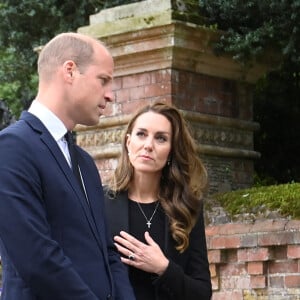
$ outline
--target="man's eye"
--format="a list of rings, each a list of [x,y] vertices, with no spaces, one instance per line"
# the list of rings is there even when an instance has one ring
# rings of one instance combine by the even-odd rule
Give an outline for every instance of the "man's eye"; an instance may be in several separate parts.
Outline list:
[[[109,79],[105,77],[101,77],[100,80],[102,85],[106,85],[109,81]]]

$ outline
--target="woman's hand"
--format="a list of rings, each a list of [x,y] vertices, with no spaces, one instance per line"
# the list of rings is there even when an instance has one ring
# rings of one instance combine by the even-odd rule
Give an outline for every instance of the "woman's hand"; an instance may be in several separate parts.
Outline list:
[[[142,270],[146,272],[153,273],[159,275],[163,274],[169,264],[169,260],[165,256],[158,245],[150,236],[149,232],[145,232],[145,236],[146,244],[133,237],[133,236],[123,231],[121,231],[119,236],[114,237],[115,244],[118,250],[124,257],[121,257],[122,262],[126,264],[137,268]]]

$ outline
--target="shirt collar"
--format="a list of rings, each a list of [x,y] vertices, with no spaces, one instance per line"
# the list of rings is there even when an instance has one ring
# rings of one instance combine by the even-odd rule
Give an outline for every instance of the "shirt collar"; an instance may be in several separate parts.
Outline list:
[[[34,99],[28,111],[40,119],[40,120],[44,125],[56,141],[60,140],[66,134],[67,130],[65,126],[61,120],[50,110],[44,105],[40,102]]]

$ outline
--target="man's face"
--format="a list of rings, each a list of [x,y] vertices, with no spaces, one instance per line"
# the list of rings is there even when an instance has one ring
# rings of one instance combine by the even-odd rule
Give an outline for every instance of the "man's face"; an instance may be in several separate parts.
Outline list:
[[[94,61],[81,72],[77,67],[73,74],[74,78],[72,90],[72,102],[74,106],[73,114],[76,124],[81,124],[89,126],[98,124],[100,115],[102,115],[107,103],[113,101],[112,82],[114,65],[113,60],[109,53],[104,49],[99,46],[99,50],[97,46],[96,48]]]

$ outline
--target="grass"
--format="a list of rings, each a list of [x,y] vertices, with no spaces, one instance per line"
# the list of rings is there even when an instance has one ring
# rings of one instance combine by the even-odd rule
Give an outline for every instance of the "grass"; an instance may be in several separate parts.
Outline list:
[[[267,186],[255,187],[247,189],[233,191],[220,194],[216,194],[213,196],[231,216],[248,212],[254,212],[265,210],[277,211],[284,217],[290,217],[293,219],[300,219],[300,183],[290,183],[288,184],[273,185]]]

